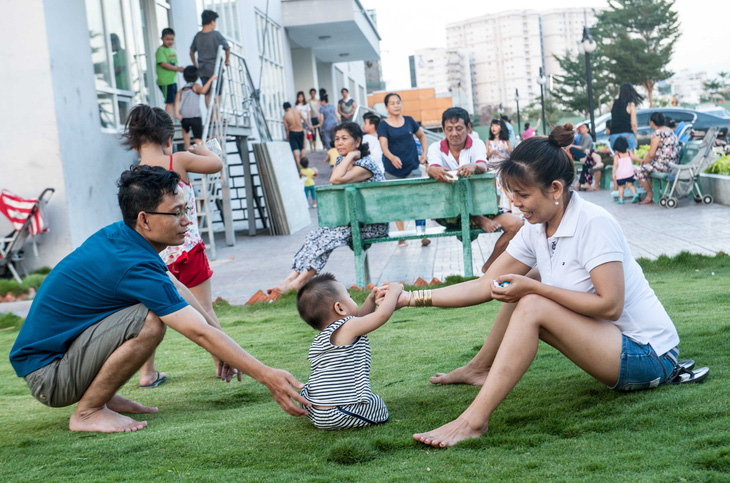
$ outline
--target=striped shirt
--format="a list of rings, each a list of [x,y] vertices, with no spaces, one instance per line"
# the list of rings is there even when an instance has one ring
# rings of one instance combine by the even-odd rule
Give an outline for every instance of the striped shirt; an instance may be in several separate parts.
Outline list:
[[[316,405],[325,405],[330,406],[355,404],[367,401],[371,393],[369,375],[371,360],[371,354],[367,335],[360,336],[351,344],[343,346],[332,345],[331,336],[336,330],[353,317],[345,317],[329,325],[316,336],[309,351],[308,359],[311,364],[311,375],[302,393],[307,400]]]

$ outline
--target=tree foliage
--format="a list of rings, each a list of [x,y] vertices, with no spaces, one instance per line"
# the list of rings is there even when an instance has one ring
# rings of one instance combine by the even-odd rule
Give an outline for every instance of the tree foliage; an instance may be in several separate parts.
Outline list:
[[[599,46],[608,60],[611,74],[617,84],[625,82],[643,86],[648,93],[649,105],[653,104],[653,92],[656,82],[669,78],[674,74],[666,68],[674,51],[674,45],[680,36],[678,14],[673,9],[676,0],[608,0],[609,8],[599,13],[597,29],[602,42]]]
[[[567,51],[561,56],[555,56],[563,74],[554,76],[555,82],[551,94],[559,105],[569,111],[583,114],[586,119],[589,115],[589,107],[585,58],[585,54],[577,54]],[[594,108],[600,113],[603,106],[607,106],[613,97],[615,82],[608,69],[608,58],[598,50],[590,55]]]

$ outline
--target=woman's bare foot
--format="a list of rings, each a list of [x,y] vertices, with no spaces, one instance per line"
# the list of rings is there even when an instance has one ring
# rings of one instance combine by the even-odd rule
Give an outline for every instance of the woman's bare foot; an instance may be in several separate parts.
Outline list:
[[[132,400],[123,397],[117,394],[107,403],[107,408],[113,411],[121,413],[143,414],[148,413],[154,413],[158,412],[158,408],[145,406]]]
[[[437,447],[450,447],[464,440],[478,438],[487,431],[487,425],[474,427],[462,416],[455,420],[444,425],[434,430],[424,433],[413,434],[414,439],[425,444]]]
[[[140,430],[147,426],[147,421],[136,421],[131,418],[120,414],[104,406],[104,407],[91,410],[82,410],[76,409],[70,418],[69,427],[70,431],[103,432],[107,433],[122,432],[130,432]]]
[[[482,370],[472,369],[468,365],[455,369],[448,373],[437,373],[428,380],[433,384],[441,385],[460,384],[465,384],[477,386],[482,386],[488,374],[488,370]]]
[[[481,217],[476,218],[479,225],[482,230],[488,233],[492,233],[497,230],[502,228],[501,224],[484,216],[479,216]]]
[[[166,373],[160,371],[160,372],[156,371],[153,366],[152,372],[146,372],[140,371],[140,383],[139,381],[140,386],[148,386],[154,383],[159,379],[162,379],[166,377]]]
[[[650,195],[646,195],[648,196],[643,200],[638,203],[641,205],[651,204],[654,203],[652,197],[651,199]]]

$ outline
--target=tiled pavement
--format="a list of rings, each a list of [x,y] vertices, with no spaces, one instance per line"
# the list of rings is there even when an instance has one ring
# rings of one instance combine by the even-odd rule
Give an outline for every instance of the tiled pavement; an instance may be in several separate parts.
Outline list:
[[[719,251],[730,252],[730,207],[721,205],[698,205],[687,199],[681,200],[678,208],[670,210],[656,205],[641,206],[629,204],[617,205],[606,190],[580,194],[584,199],[604,207],[618,219],[628,240],[635,257],[655,258],[663,254],[674,255],[684,250],[704,254],[713,254]],[[217,237],[217,259],[211,262],[215,274],[213,278],[213,296],[223,298],[234,304],[244,304],[257,290],[272,287],[286,276],[290,270],[292,258],[310,229],[316,226],[316,209],[310,209],[312,224],[307,228],[293,235],[276,237],[261,235],[251,237],[239,234],[233,247],[226,246],[222,234]],[[462,248],[456,238],[435,238],[429,246],[423,248],[418,241],[410,241],[408,247],[397,247],[396,242],[376,244],[369,249],[371,275],[374,282],[397,281],[414,282],[419,276],[428,281],[435,277],[442,280],[449,274],[463,274]],[[325,269],[349,286],[355,282],[354,259],[351,249],[344,247],[334,251]],[[491,251],[498,234],[483,234],[473,243],[474,261],[474,273],[478,275],[482,264]],[[322,175],[317,184],[327,184],[329,169],[323,162],[321,155],[314,155],[309,158]],[[29,303],[0,304],[0,312],[11,310],[25,316]]]

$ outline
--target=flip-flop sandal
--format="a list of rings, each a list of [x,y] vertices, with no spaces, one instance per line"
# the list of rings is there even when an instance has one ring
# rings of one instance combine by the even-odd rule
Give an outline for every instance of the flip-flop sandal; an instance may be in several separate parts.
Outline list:
[[[144,389],[145,388],[155,388],[167,380],[166,376],[160,377],[160,372],[156,370],[156,379],[153,383],[145,385],[140,385],[139,387]]]
[[[681,367],[678,373],[669,383],[675,385],[690,383],[697,383],[701,382],[706,379],[709,373],[709,368],[705,367],[695,370],[687,370]]]

